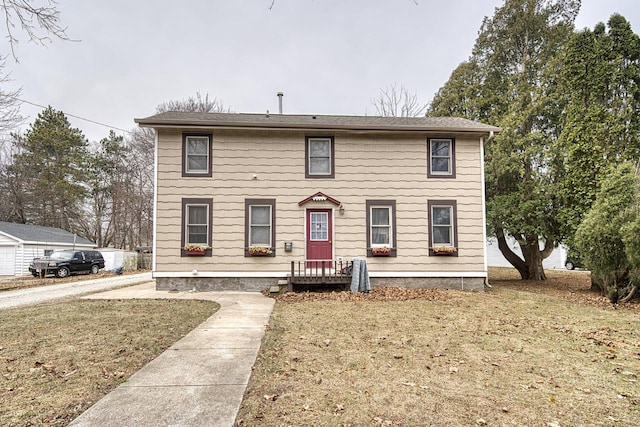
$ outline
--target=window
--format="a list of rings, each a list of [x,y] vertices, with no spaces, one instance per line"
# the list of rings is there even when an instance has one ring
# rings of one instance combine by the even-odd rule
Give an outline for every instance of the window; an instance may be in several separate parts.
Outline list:
[[[328,235],[329,227],[328,229],[329,221],[329,217],[327,212],[309,212],[310,230],[310,235],[309,237],[311,241],[329,241]]]
[[[208,256],[212,256],[212,206],[213,204],[212,199],[201,198],[186,198],[182,200],[182,226],[181,249],[181,255],[185,256],[184,246],[190,244],[202,245],[208,247],[204,254]]]
[[[428,205],[429,241],[429,254],[434,255],[434,247],[445,248],[445,251],[452,251],[447,253],[457,256],[457,205],[455,200],[429,200]]]
[[[428,140],[428,177],[439,178],[455,178],[455,139],[437,139],[433,138]]]
[[[205,177],[212,177],[212,166],[211,145],[212,135],[192,134],[183,134],[183,171],[182,175],[186,177],[200,176]]]
[[[307,137],[305,150],[306,158],[306,178],[334,178],[334,142],[333,137]]]
[[[372,257],[372,248],[378,248],[387,247],[391,249],[389,256],[396,256],[396,223],[395,219],[396,213],[396,207],[395,200],[366,200],[367,242],[367,255]]]
[[[249,256],[249,248],[254,247],[268,247],[271,251],[270,256],[275,256],[275,208],[276,206],[275,199],[245,199],[245,256]]]

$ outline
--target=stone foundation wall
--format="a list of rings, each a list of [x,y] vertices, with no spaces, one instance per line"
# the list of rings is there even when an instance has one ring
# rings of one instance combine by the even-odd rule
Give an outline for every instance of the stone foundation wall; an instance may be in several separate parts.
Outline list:
[[[184,278],[156,278],[156,289],[166,291],[189,291],[194,290],[199,292],[214,291],[262,291],[278,284],[279,278],[221,278],[188,277]],[[371,287],[398,287],[412,289],[452,289],[470,291],[484,291],[485,278],[470,277],[464,278],[371,278]]]
[[[455,278],[370,278],[371,287],[398,287],[410,289],[452,289],[470,291],[484,291],[485,278],[469,277],[459,277]]]
[[[199,292],[214,291],[262,291],[269,288],[273,285],[277,285],[279,278],[216,278],[194,277],[188,277],[186,278],[156,278],[156,290],[171,291],[189,291],[194,290]]]

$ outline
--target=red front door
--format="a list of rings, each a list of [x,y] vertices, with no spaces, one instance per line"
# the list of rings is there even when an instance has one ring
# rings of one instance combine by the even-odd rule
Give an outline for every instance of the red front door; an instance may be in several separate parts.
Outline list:
[[[332,211],[329,209],[311,209],[307,211],[307,217],[306,221],[307,225],[306,235],[307,257],[307,261],[316,260],[326,260],[325,267],[330,268],[333,257],[332,252]],[[322,263],[308,262],[306,267],[315,267],[317,263],[320,268]]]

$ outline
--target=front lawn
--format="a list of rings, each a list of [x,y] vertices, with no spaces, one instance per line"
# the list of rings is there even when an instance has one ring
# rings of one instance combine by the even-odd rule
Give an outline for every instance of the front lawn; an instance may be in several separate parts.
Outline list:
[[[206,301],[149,300],[109,301],[105,300],[71,300],[0,311],[0,426],[32,426],[36,425],[65,426],[90,406],[214,313],[219,307],[217,303]]]
[[[483,426],[637,426],[640,421],[640,327],[640,308],[636,305],[613,307],[603,298],[590,292],[588,273],[581,272],[549,271],[550,280],[541,284],[516,280],[510,271],[491,270],[492,287],[483,293],[438,290],[418,292],[378,288],[368,296],[345,293],[285,295],[277,302],[247,391],[237,419],[237,425],[255,426]]]

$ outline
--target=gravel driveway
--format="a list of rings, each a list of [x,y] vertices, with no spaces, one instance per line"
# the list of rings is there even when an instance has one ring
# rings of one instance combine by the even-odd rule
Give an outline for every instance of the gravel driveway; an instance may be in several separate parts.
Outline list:
[[[82,295],[105,290],[147,282],[152,280],[151,273],[146,273],[117,276],[106,278],[70,282],[61,284],[28,288],[9,291],[4,291],[0,292],[0,310],[38,303],[73,296]]]

